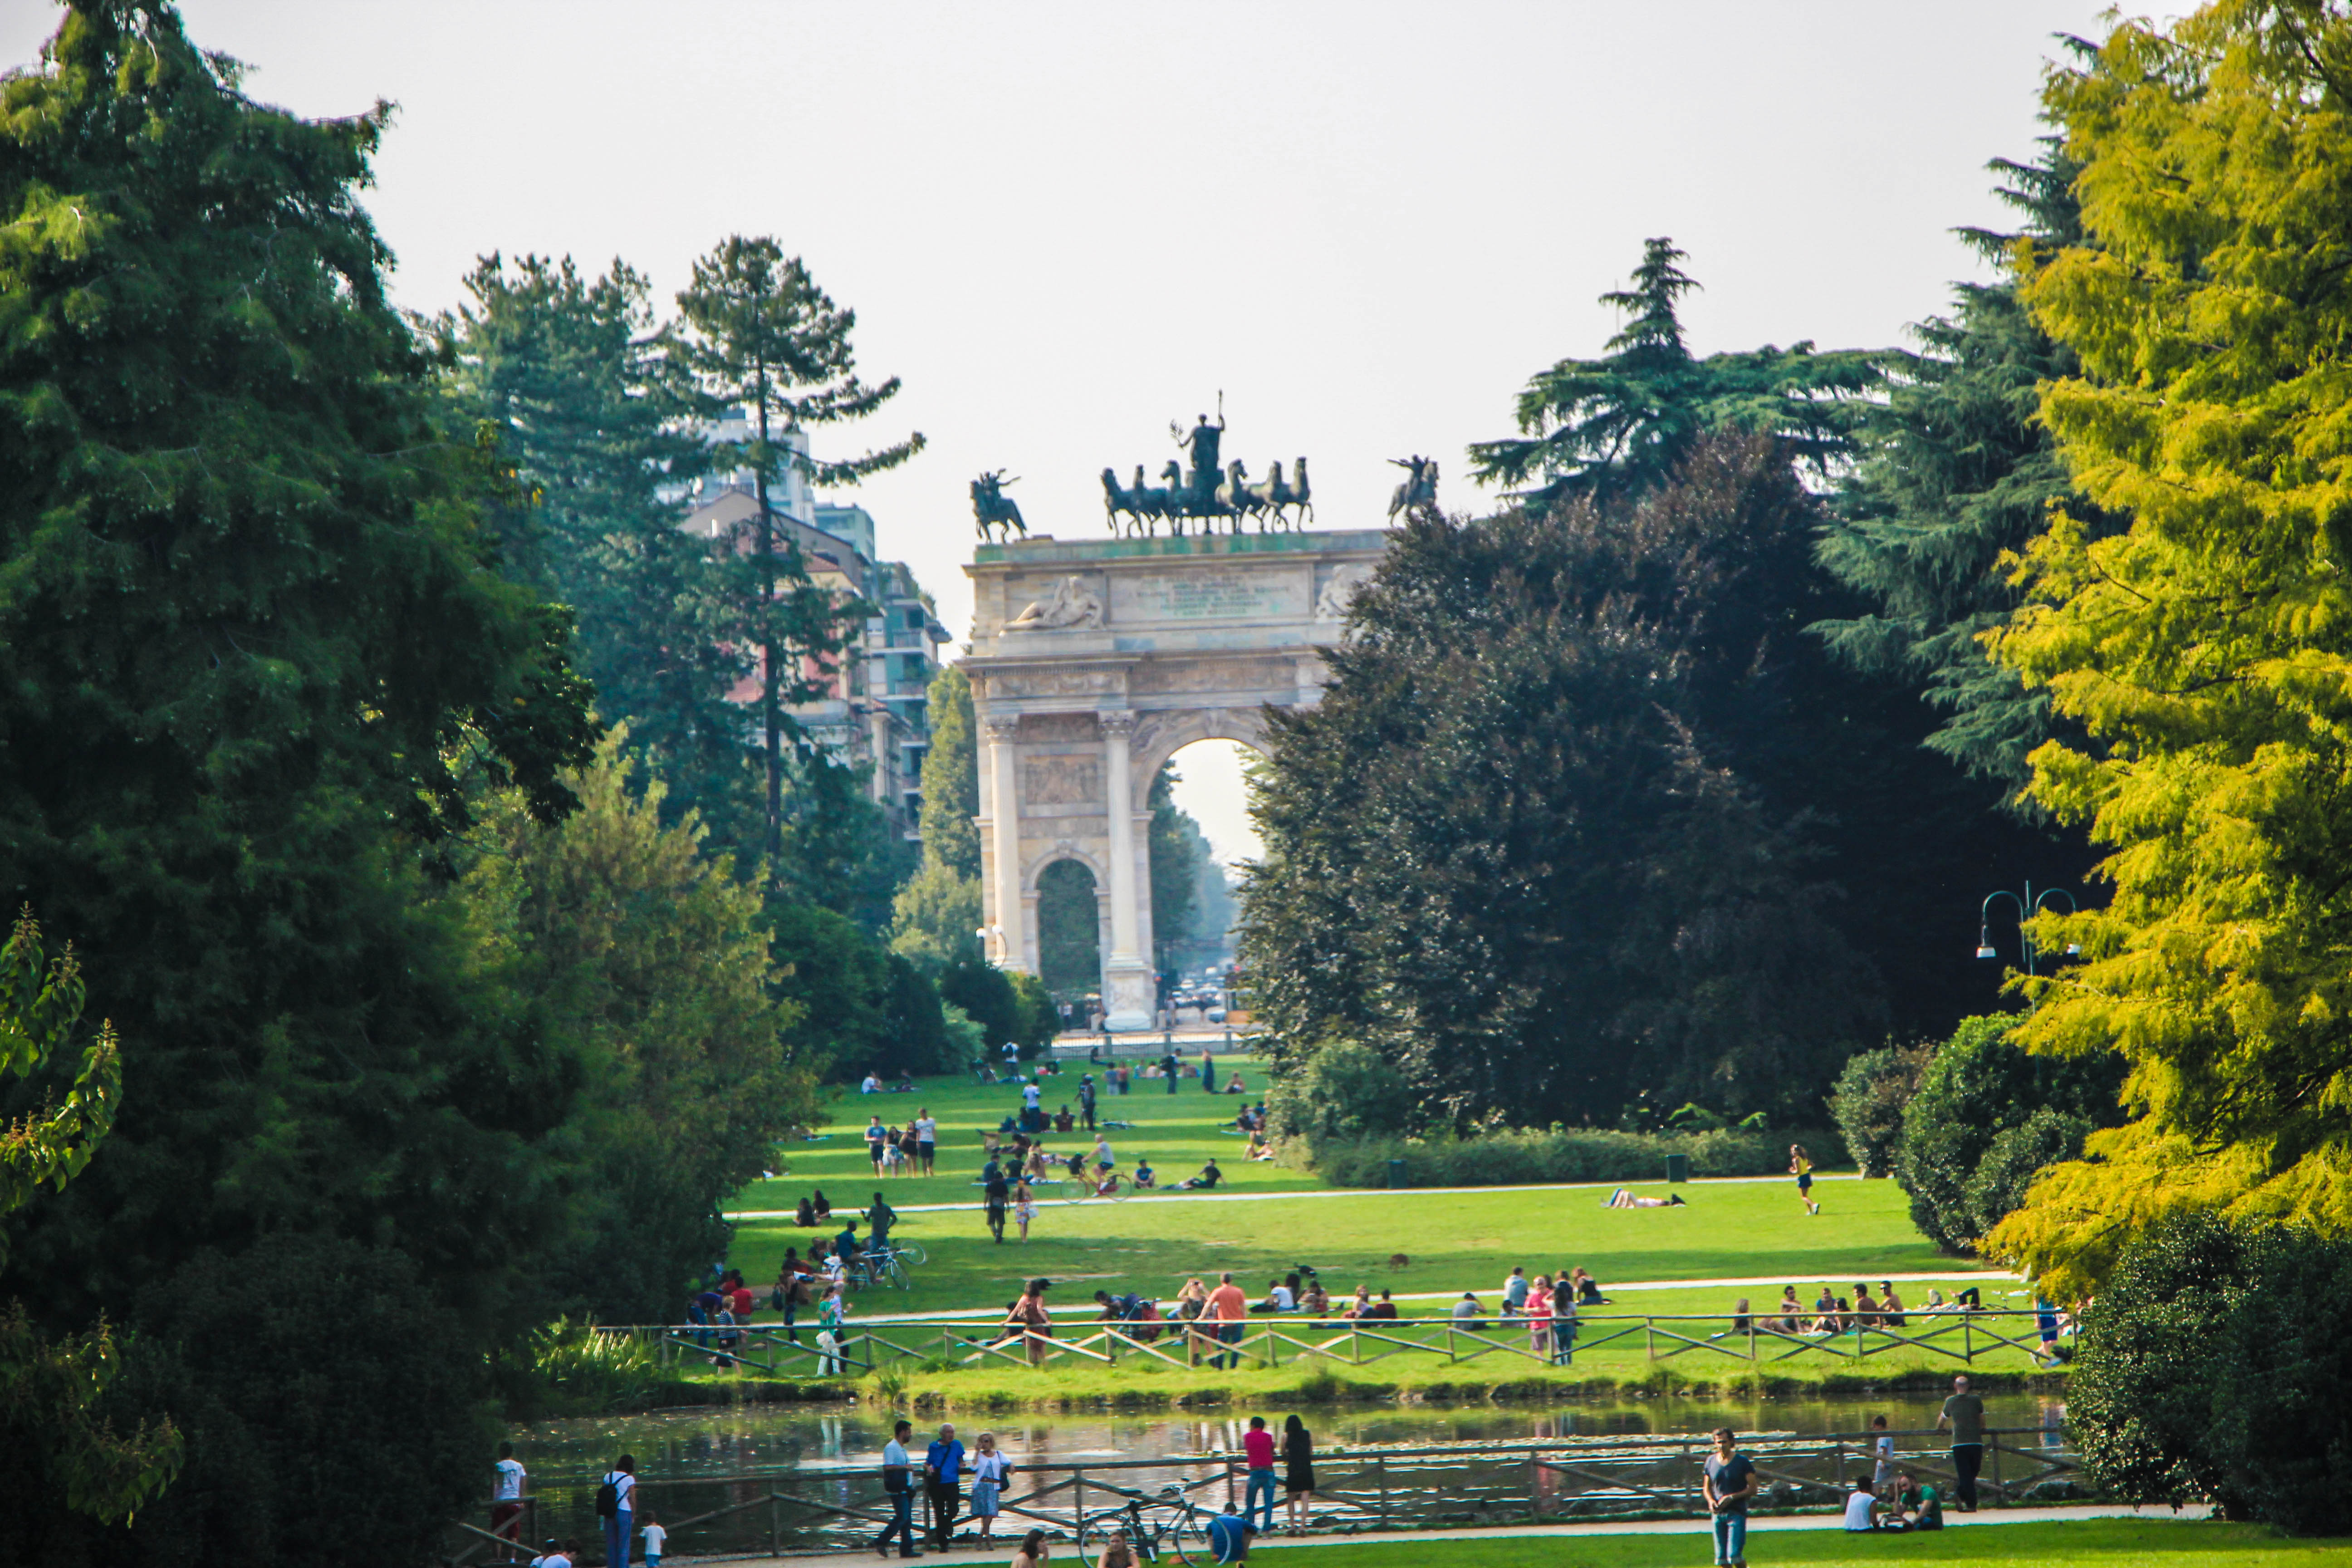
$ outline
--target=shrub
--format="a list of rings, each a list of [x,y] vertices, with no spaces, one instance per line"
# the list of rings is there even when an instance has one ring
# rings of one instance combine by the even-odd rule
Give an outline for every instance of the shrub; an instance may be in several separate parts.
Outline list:
[[[1351,1139],[1402,1132],[1410,1124],[1414,1107],[1412,1091],[1402,1073],[1371,1047],[1343,1040],[1324,1045],[1276,1079],[1266,1099],[1269,1127],[1277,1137],[1305,1137],[1312,1140]]]
[[[650,1346],[628,1335],[598,1332],[593,1322],[560,1319],[527,1337],[525,1389],[509,1393],[509,1415],[520,1418],[597,1415],[641,1406],[662,1376],[657,1356]]]
[[[1328,1139],[1311,1142],[1312,1160],[1319,1174],[1338,1187],[1385,1186],[1389,1160],[1402,1159],[1414,1186],[1473,1186],[1542,1183],[1658,1181],[1664,1177],[1667,1154],[1687,1154],[1694,1177],[1770,1174],[1785,1168],[1787,1138],[1753,1131],[1720,1131],[1689,1135],[1630,1133],[1608,1130],[1531,1131],[1494,1132],[1472,1137],[1418,1140],[1397,1138]]]
[[[1969,1184],[2000,1133],[2027,1122],[2037,1110],[2047,1107],[2101,1127],[2119,1124],[2122,1119],[2117,1098],[2124,1067],[2119,1057],[2059,1058],[2030,1054],[2009,1041],[2011,1015],[1965,1018],[1950,1039],[1937,1047],[1917,1089],[1905,1108],[1894,1175],[1909,1195],[1912,1217],[1920,1229],[1949,1253],[1970,1254],[1980,1232],[1969,1204]]]
[[[2209,1501],[2229,1518],[2262,1521],[2299,1534],[2341,1531],[2341,1499],[2352,1483],[2352,1242],[2273,1223],[2232,1223],[2194,1211],[2161,1220],[2126,1249],[2105,1291],[2084,1316],[2083,1342],[2070,1380],[2069,1419],[2080,1443],[2085,1477],[2104,1493],[2137,1504]]]
[[[2043,1168],[2079,1157],[2094,1123],[2089,1120],[2045,1106],[2038,1109],[2021,1125],[2004,1130],[1995,1137],[1964,1188],[1964,1204],[1973,1221],[1976,1235],[1981,1237],[2022,1204],[2026,1194]]]
[[[1829,1108],[1849,1152],[1864,1177],[1883,1177],[1891,1174],[1901,1133],[1903,1110],[1916,1091],[1935,1053],[1932,1042],[1860,1052],[1846,1062],[1829,1100]]]

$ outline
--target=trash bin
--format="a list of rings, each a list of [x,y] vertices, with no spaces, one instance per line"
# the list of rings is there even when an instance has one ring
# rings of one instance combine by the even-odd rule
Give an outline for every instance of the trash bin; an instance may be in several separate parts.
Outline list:
[[[1386,1162],[1387,1176],[1387,1186],[1391,1189],[1401,1189],[1407,1186],[1406,1162],[1401,1159],[1392,1159]]]
[[[1685,1153],[1671,1153],[1666,1156],[1666,1180],[1671,1184],[1684,1184],[1689,1181],[1689,1157]]]

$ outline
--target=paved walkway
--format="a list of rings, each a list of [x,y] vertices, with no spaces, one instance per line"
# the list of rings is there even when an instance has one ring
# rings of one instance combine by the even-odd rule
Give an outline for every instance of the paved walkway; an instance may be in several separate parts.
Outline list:
[[[1426,1531],[1318,1534],[1294,1538],[1281,1533],[1252,1541],[1252,1551],[1350,1544],[1383,1544],[1500,1538],[1705,1534],[1705,1520],[1683,1520],[1507,1525]],[[2128,1518],[2156,1522],[2196,1522],[2210,1518],[2210,1509],[2200,1504],[2174,1510],[2144,1510],[2120,1505],[2090,1504],[1990,1510],[1974,1514],[1948,1513],[1948,1530],[1965,1530],[1983,1526]],[[1840,1530],[1833,1514],[1759,1517],[1750,1521],[1750,1533]],[[664,1559],[679,1563],[724,1561],[747,1568],[840,1556],[861,1548],[783,1554],[780,1557],[710,1559],[679,1557]],[[993,1563],[999,1556],[1009,1558],[1018,1534],[984,1554],[974,1547],[959,1547],[943,1555],[963,1563]]]

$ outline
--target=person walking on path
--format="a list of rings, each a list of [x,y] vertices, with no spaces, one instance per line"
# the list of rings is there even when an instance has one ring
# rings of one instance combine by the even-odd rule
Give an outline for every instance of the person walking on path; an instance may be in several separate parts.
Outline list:
[[[1789,1170],[1796,1178],[1800,1196],[1810,1215],[1817,1215],[1820,1211],[1820,1205],[1811,1198],[1813,1165],[1803,1145],[1791,1144]]]
[[[1956,1476],[1955,1500],[1964,1512],[1976,1512],[1978,1502],[1976,1480],[1981,1468],[1983,1452],[1983,1404],[1980,1397],[1970,1392],[1970,1380],[1964,1374],[1954,1378],[1952,1395],[1945,1401],[1936,1426],[1938,1431],[1948,1427],[1952,1433],[1950,1454]]]
[[[901,1418],[895,1423],[893,1436],[883,1448],[882,1479],[894,1515],[872,1543],[878,1555],[886,1559],[890,1555],[889,1543],[895,1536],[898,1542],[900,1557],[910,1558],[920,1555],[916,1548],[912,1520],[913,1494],[910,1477],[910,1461],[905,1444],[913,1430],[911,1421]]]
[[[1220,1344],[1228,1348],[1212,1357],[1212,1364],[1220,1368],[1239,1366],[1240,1359],[1238,1350],[1230,1348],[1239,1344],[1247,1313],[1247,1302],[1244,1292],[1234,1283],[1231,1272],[1221,1274],[1221,1285],[1209,1293],[1208,1315],[1213,1318],[1215,1335]]]
[[[1012,1468],[1005,1455],[997,1448],[993,1433],[982,1432],[978,1438],[978,1450],[971,1459],[972,1486],[970,1500],[971,1516],[980,1521],[979,1546],[985,1552],[992,1543],[992,1524],[1001,1510],[1002,1492]]]
[[[525,1511],[524,1490],[529,1476],[524,1467],[513,1458],[513,1444],[509,1441],[499,1444],[490,1520],[490,1533],[520,1545],[521,1517]]]
[[[917,1142],[917,1153],[920,1174],[933,1176],[938,1124],[927,1108],[919,1108],[913,1128]]]
[[[1243,1516],[1247,1521],[1259,1512],[1261,1494],[1263,1498],[1263,1523],[1257,1527],[1263,1531],[1272,1531],[1276,1487],[1275,1464],[1276,1444],[1263,1416],[1252,1416],[1244,1437],[1247,1479]]]
[[[1753,1463],[1737,1449],[1735,1435],[1729,1428],[1718,1428],[1713,1433],[1714,1451],[1705,1463],[1704,1497],[1711,1511],[1716,1568],[1746,1568],[1744,1553],[1748,1501],[1759,1489],[1759,1477]]]
[[[596,1500],[597,1510],[604,1529],[606,1563],[614,1568],[628,1568],[632,1545],[636,1482],[633,1455],[622,1454],[603,1479]]]
[[[1286,1526],[1293,1531],[1302,1530],[1307,1522],[1315,1484],[1312,1460],[1313,1451],[1311,1437],[1301,1418],[1294,1413],[1286,1417],[1282,1445],[1286,1469]]]
[[[1089,1074],[1083,1077],[1076,1091],[1083,1126],[1087,1131],[1095,1131],[1097,1092],[1093,1077]]]
[[[930,1507],[932,1536],[937,1551],[948,1550],[961,1498],[961,1488],[965,1461],[965,1449],[956,1438],[952,1423],[941,1425],[938,1438],[928,1447],[925,1466],[926,1494]]]
[[[667,1531],[658,1521],[650,1510],[640,1510],[644,1522],[640,1529],[642,1546],[641,1557],[646,1568],[658,1568],[665,1550]]]

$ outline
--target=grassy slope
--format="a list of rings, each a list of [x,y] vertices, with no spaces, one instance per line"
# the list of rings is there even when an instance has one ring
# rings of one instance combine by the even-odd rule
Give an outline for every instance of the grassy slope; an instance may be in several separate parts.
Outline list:
[[[2226,1564],[2230,1568],[2313,1568],[2352,1562],[2352,1548],[2340,1542],[2285,1540],[2256,1526],[2163,1521],[2103,1520],[2031,1524],[1958,1525],[1937,1533],[1850,1537],[1837,1530],[1759,1532],[1748,1537],[1748,1560],[1759,1567],[1801,1563],[1806,1568],[1875,1568],[1890,1563],[1999,1563],[2017,1568],[2117,1568],[2137,1563]],[[1533,1560],[1580,1568],[1683,1568],[1709,1560],[1704,1524],[1695,1523],[1687,1533],[1531,1540],[1528,1538],[1298,1546],[1316,1568],[1519,1568]]]

